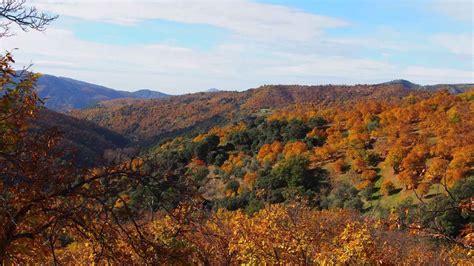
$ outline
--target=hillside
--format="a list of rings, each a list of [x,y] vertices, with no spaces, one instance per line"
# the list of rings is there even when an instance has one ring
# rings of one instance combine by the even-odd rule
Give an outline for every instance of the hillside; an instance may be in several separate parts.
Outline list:
[[[91,122],[82,120],[46,109],[40,112],[37,119],[33,120],[33,126],[32,131],[41,134],[50,130],[56,130],[60,132],[61,136],[61,141],[60,146],[67,154],[75,156],[80,164],[93,165],[98,165],[104,162],[104,153],[108,150],[117,150],[126,147],[130,142],[128,139],[115,132],[99,126]]]
[[[465,92],[473,88],[474,84],[442,84],[426,85],[422,85],[416,84],[406,80],[400,79],[399,80],[395,80],[388,82],[383,83],[380,85],[394,85],[398,84],[410,89],[428,90],[432,91],[447,90],[451,93],[453,94],[457,94]]]
[[[211,126],[224,119],[238,115],[256,111],[267,112],[271,109],[275,109],[296,104],[325,104],[340,103],[362,99],[399,99],[413,93],[421,95],[429,93],[423,90],[413,90],[398,84],[390,85],[322,86],[314,86],[284,85],[266,86],[241,92],[228,92],[198,93],[153,100],[140,101],[107,103],[83,110],[78,110],[71,112],[72,116],[88,120],[137,140],[141,140],[156,137],[164,134],[173,136],[173,132],[180,133],[194,129],[198,125],[206,124]]]
[[[228,92],[198,93],[153,100],[124,102],[119,100],[83,110],[76,110],[70,113],[76,117],[92,121],[100,125],[125,135],[135,140],[152,138],[166,133],[168,135],[177,132],[181,133],[192,129],[196,126],[201,124],[214,125],[219,121],[238,115],[256,111],[266,112],[271,109],[280,108],[295,104],[321,104],[328,105],[336,103],[338,104],[363,99],[400,99],[412,93],[419,95],[428,95],[429,91],[408,89],[399,84],[386,84],[384,85],[328,86],[312,86],[286,85],[264,86],[242,92]]]
[[[167,141],[150,149],[143,157],[151,159],[152,170],[170,178],[186,178],[195,185],[200,194],[216,208],[225,208],[232,211],[240,209],[252,215],[269,204],[293,202],[305,197],[307,205],[324,209],[354,209],[371,216],[385,216],[387,211],[402,205],[406,208],[427,204],[423,208],[443,210],[438,203],[449,204],[450,193],[461,193],[461,183],[466,181],[464,189],[474,189],[474,123],[472,111],[473,90],[462,95],[454,96],[444,92],[439,92],[429,97],[409,97],[396,103],[380,99],[370,101],[360,100],[349,106],[336,106],[294,105],[264,116],[250,115],[238,123],[230,123],[190,136],[181,136]],[[468,230],[470,220],[457,217],[460,211],[440,218],[444,219],[436,229],[452,236],[462,235],[464,230]],[[460,199],[467,200],[473,195],[469,193],[455,195],[452,201]]]
[[[237,245],[254,257],[252,247],[265,246],[260,249],[266,251],[268,246],[289,247],[278,252],[293,259],[291,265],[301,262],[292,250],[310,247],[321,251],[320,245],[331,243],[325,252],[333,254],[339,240],[346,245],[370,246],[370,253],[380,261],[389,252],[398,252],[395,257],[404,263],[411,254],[426,256],[423,260],[431,262],[443,254],[442,247],[460,247],[452,253],[472,262],[472,255],[464,256],[473,247],[472,228],[474,217],[471,203],[474,190],[474,124],[472,109],[474,90],[460,95],[439,92],[429,95],[412,95],[399,101],[391,101],[381,98],[368,100],[364,98],[353,101],[351,105],[328,104],[292,104],[268,114],[257,110],[250,112],[239,122],[224,122],[222,126],[203,131],[199,134],[181,135],[150,147],[142,154],[141,167],[147,174],[144,181],[120,195],[128,205],[114,204],[120,209],[144,210],[141,228],[153,236],[160,233],[159,243],[171,243],[172,252],[183,246],[202,252],[220,252],[216,264]],[[164,216],[146,216],[152,208],[159,209],[163,204],[166,211]],[[206,98],[200,94],[186,97],[202,99]],[[306,237],[306,242],[291,241]],[[385,261],[394,261],[390,255]],[[267,257],[271,258],[274,253],[270,251]]]
[[[37,82],[36,89],[41,98],[46,99],[45,104],[50,109],[63,112],[73,109],[80,109],[92,106],[101,101],[123,98],[142,98],[147,99],[167,97],[168,95],[157,91],[147,90],[140,90],[132,92],[116,90],[102,86],[63,77],[58,77],[50,75],[42,75]]]

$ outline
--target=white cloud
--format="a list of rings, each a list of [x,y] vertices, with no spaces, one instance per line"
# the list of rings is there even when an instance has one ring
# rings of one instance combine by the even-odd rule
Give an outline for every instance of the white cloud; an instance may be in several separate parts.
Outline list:
[[[457,34],[448,34],[439,34],[435,35],[432,39],[435,43],[443,47],[451,52],[451,53],[462,56],[467,56],[469,60],[472,60],[472,57],[474,57],[474,35],[469,33]]]
[[[411,66],[413,67],[408,67],[402,71],[402,76],[408,79],[417,81],[417,82],[422,84],[459,83],[474,83],[474,73],[472,70],[470,71],[448,68],[433,68],[417,66]]]
[[[121,24],[135,24],[143,20],[160,19],[183,23],[204,24],[226,29],[235,34],[265,40],[282,40],[305,41],[318,36],[324,28],[329,28],[347,26],[348,23],[340,19],[312,14],[283,6],[257,3],[245,0],[209,0],[205,1],[191,0],[186,1],[174,0],[150,1],[138,0],[92,1],[88,0],[74,1],[55,0],[47,1],[43,0],[33,2],[39,8],[61,15],[75,17],[88,20],[99,21]]]
[[[404,36],[389,28],[383,28],[374,34],[355,38],[331,38],[322,32],[327,28],[348,25],[342,20],[320,16],[281,6],[255,3],[243,0],[227,1],[116,1],[111,2],[97,1],[36,1],[34,5],[58,14],[96,21],[105,21],[122,24],[132,24],[144,20],[157,18],[187,23],[206,24],[226,29],[233,33],[230,38],[208,50],[198,50],[159,43],[148,45],[124,45],[99,43],[82,40],[68,30],[51,27],[45,32],[18,32],[17,36],[0,40],[0,50],[10,50],[15,47],[21,48],[13,53],[19,65],[35,64],[32,70],[44,73],[69,77],[115,88],[133,90],[141,88],[150,88],[173,94],[177,94],[202,90],[212,87],[231,90],[240,90],[265,84],[375,83],[400,78],[404,78],[419,83],[473,82],[473,71],[419,67],[404,67],[373,59],[357,56],[357,52],[379,52],[384,55],[388,51],[397,54],[419,48],[411,42],[400,41]],[[472,36],[439,35],[432,39],[455,54],[472,56],[472,45]]]
[[[474,12],[474,4],[472,0],[436,0],[433,6],[436,11],[455,20],[467,22],[473,24],[474,22],[473,18]]]
[[[287,84],[291,83],[308,84],[343,83],[345,84],[381,82],[401,77],[421,83],[473,82],[473,72],[458,70],[415,67],[403,68],[381,61],[330,54],[316,49],[315,51],[292,49],[288,49],[270,44],[257,44],[236,40],[230,44],[223,44],[209,51],[198,51],[186,48],[160,44],[148,45],[134,45],[100,44],[79,39],[70,31],[52,28],[45,32],[20,32],[14,37],[2,39],[0,50],[10,50],[14,47],[21,47],[13,53],[19,64],[28,65],[33,62],[33,70],[44,73],[69,77],[119,89],[129,89],[150,88],[173,94],[178,94],[202,90],[212,87],[231,90],[241,90],[265,84]]]

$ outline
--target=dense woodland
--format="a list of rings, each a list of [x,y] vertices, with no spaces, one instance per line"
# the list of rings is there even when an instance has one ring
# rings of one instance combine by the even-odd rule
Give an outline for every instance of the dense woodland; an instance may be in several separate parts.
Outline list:
[[[346,86],[306,86],[292,85],[288,86],[280,85],[274,86],[268,85],[242,92],[228,92],[198,93],[163,99],[158,99],[145,101],[141,100],[125,100],[105,101],[92,108],[73,111],[69,114],[78,118],[89,120],[127,136],[135,140],[151,138],[162,135],[175,135],[194,130],[198,125],[213,125],[222,122],[226,123],[234,118],[238,118],[246,113],[263,112],[276,108],[281,108],[294,104],[312,104],[327,105],[351,102],[357,99],[389,99],[393,97],[398,98],[414,93],[422,95],[426,94],[424,90],[419,91],[407,88],[401,84],[393,84],[368,85]]]
[[[240,93],[236,92],[201,93],[156,100],[144,100],[100,106],[72,113],[76,118],[46,110],[34,89],[39,74],[17,71],[12,68],[13,56],[7,52],[0,57],[0,132],[0,264],[199,264],[210,265],[271,264],[312,265],[369,264],[373,265],[424,264],[471,265],[474,257],[474,89],[455,95],[446,90],[411,89],[399,84],[343,86],[266,86]],[[22,26],[40,30],[54,19],[22,5],[20,0],[18,7],[44,20]]]

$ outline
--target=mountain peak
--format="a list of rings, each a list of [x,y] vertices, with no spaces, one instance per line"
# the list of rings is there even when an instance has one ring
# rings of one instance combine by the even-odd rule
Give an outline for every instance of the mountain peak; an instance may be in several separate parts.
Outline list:
[[[210,88],[207,90],[203,92],[219,92],[222,91],[216,88]]]
[[[99,102],[103,101],[126,98],[134,98],[147,99],[167,97],[168,95],[160,92],[147,89],[143,89],[133,92],[117,90],[69,78],[50,75],[42,75],[38,80],[36,86],[36,90],[41,98],[46,98],[45,105],[50,109],[62,112],[74,109],[81,109],[93,106]]]
[[[401,85],[405,88],[409,89],[413,89],[421,87],[422,86],[411,82],[407,80],[401,79],[397,79],[387,82],[379,84],[382,85]]]
[[[169,96],[170,95],[157,91],[148,89],[142,89],[132,92],[131,93],[133,98],[138,98],[149,99],[165,97]]]

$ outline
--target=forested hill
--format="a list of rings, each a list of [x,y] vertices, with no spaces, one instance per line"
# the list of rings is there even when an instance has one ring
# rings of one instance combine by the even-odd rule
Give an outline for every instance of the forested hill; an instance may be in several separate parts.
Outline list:
[[[256,116],[248,116],[245,120],[216,127],[198,134],[191,134],[170,139],[152,147],[143,155],[150,164],[145,166],[159,176],[166,176],[164,183],[179,180],[187,180],[182,187],[173,183],[173,189],[159,195],[159,199],[164,196],[177,202],[186,194],[186,190],[193,188],[205,199],[209,208],[232,211],[241,210],[234,215],[272,215],[267,208],[273,204],[290,204],[296,202],[300,206],[310,206],[315,209],[341,210],[346,209],[357,210],[367,217],[387,217],[388,224],[394,216],[398,228],[414,228],[414,233],[424,230],[438,237],[448,237],[471,247],[473,243],[472,233],[473,211],[471,202],[474,190],[474,122],[472,113],[474,94],[474,90],[458,95],[453,95],[446,92],[437,92],[427,97],[423,95],[410,95],[399,101],[387,101],[382,98],[357,101],[350,105],[295,105]],[[147,208],[154,197],[147,196],[145,188],[130,193],[130,201],[136,204],[135,208]],[[286,229],[280,229],[271,233],[270,239]],[[429,242],[417,242],[425,248]],[[275,221],[280,221],[281,214],[275,215]],[[260,240],[260,234],[251,234],[256,238]],[[270,225],[261,230],[272,230]],[[288,243],[286,238],[281,245]]]
[[[181,132],[189,130],[200,124],[213,125],[225,118],[240,113],[258,110],[262,112],[267,112],[271,109],[280,108],[295,104],[322,104],[327,105],[345,103],[352,101],[364,99],[382,99],[386,100],[403,98],[410,94],[425,96],[433,92],[433,89],[424,89],[418,85],[415,89],[400,82],[393,82],[384,84],[372,85],[338,86],[333,85],[317,86],[282,85],[267,85],[241,92],[228,92],[198,93],[153,100],[121,102],[117,104],[106,103],[87,109],[74,111],[70,114],[76,117],[92,121],[102,126],[128,136],[133,139],[145,139],[175,132]],[[436,90],[442,88],[436,86]]]
[[[133,92],[123,91],[113,89],[81,81],[63,77],[58,77],[50,75],[42,75],[37,82],[36,89],[40,97],[44,99],[46,107],[58,111],[67,111],[73,109],[78,109],[90,107],[101,101],[123,98],[143,98],[148,99],[166,97],[169,95],[159,92],[146,89]]]
[[[407,80],[400,79],[387,82],[383,83],[380,85],[399,84],[406,88],[415,89],[426,90],[435,91],[442,90],[446,90],[453,94],[457,94],[465,92],[469,90],[474,87],[474,84],[465,83],[457,84],[443,84],[425,85],[421,85],[413,83]]]
[[[37,135],[42,135],[46,132],[55,131],[59,133],[60,139],[60,147],[65,156],[74,156],[79,164],[84,165],[98,165],[106,162],[102,160],[106,151],[116,150],[124,148],[131,142],[127,138],[108,129],[99,126],[89,121],[82,120],[46,109],[40,111],[38,117],[32,121],[31,135],[34,137]]]

